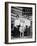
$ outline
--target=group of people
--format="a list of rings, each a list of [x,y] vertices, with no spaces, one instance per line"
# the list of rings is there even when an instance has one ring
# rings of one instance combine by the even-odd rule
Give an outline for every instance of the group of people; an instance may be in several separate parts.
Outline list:
[[[23,36],[30,34],[28,33],[30,30],[30,20],[29,20],[23,16],[20,16],[19,18],[18,14],[14,22],[14,29],[13,34],[14,32],[13,36],[16,37],[25,37]]]

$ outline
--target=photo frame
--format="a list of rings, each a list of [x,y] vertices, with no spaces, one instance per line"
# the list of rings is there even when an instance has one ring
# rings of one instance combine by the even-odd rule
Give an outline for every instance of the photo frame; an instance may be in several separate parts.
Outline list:
[[[5,44],[12,44],[25,43],[32,43],[36,42],[36,4],[34,3],[29,3],[17,2],[5,2]]]

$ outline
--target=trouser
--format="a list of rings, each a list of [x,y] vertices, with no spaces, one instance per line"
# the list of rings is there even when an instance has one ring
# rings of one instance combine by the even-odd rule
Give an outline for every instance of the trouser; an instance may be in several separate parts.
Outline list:
[[[20,37],[24,37],[24,32],[20,32]]]

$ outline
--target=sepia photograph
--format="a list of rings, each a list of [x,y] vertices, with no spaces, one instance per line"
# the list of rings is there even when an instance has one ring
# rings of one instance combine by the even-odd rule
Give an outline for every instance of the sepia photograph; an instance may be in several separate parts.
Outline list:
[[[13,2],[6,2],[5,5],[5,10],[6,22],[6,26],[5,31],[6,29],[5,34],[5,43],[13,43],[11,44],[18,43],[29,43],[37,41],[36,40],[36,4],[34,3],[21,3],[17,2],[19,3],[15,2],[17,3]]]

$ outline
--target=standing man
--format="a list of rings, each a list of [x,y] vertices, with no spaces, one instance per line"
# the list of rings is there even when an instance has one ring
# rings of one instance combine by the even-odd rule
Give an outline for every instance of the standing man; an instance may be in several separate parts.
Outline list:
[[[20,22],[18,14],[14,22],[14,33],[15,37],[20,37],[20,31],[19,30],[20,26]]]

